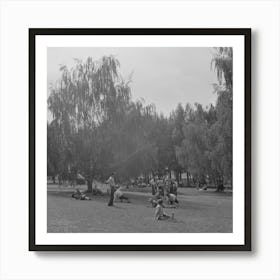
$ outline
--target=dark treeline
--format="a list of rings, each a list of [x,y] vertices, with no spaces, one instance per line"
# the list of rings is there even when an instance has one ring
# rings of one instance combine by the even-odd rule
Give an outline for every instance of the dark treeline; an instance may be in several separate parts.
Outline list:
[[[119,71],[120,65],[114,56],[104,57],[97,61],[93,61],[90,57],[85,61],[75,60],[75,66],[71,69],[61,65],[61,77],[55,86],[51,86],[48,101],[48,109],[52,116],[47,125],[47,140],[48,150],[47,159],[48,177],[71,171],[78,172],[87,178],[89,191],[94,179],[104,180],[110,172],[116,172],[119,180],[126,180],[142,175],[146,176],[153,173],[162,174],[167,170],[174,171],[178,180],[183,172],[187,174],[189,183],[202,182],[207,180],[217,185],[220,180],[225,183],[232,181],[232,48],[216,48],[213,53],[212,68],[217,73],[218,83],[214,87],[217,97],[216,105],[205,108],[201,105],[179,104],[168,117],[158,114],[154,105],[145,105],[144,100],[133,101],[131,97],[130,82],[122,79]]]

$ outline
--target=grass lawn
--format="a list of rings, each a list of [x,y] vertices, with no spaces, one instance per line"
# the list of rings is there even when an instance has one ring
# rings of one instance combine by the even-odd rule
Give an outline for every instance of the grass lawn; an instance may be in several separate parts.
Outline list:
[[[134,232],[191,232],[195,233],[204,232],[232,232],[232,193],[215,193],[213,190],[209,191],[198,191],[194,189],[179,189],[179,196],[178,194],[179,206],[177,209],[164,209],[169,214],[175,213],[175,220],[157,221],[154,220],[154,208],[149,207],[147,200],[150,196],[146,193],[134,192],[126,192],[132,203],[122,203],[117,201],[113,207],[107,207],[108,196],[91,196],[92,200],[88,201],[83,201],[72,199],[70,190],[61,190],[50,185],[48,192],[47,228],[48,232]]]

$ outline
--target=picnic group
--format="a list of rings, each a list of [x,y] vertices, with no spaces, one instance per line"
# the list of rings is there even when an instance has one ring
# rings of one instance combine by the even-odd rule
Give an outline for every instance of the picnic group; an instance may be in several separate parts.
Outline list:
[[[168,176],[158,177],[160,176],[155,176],[150,179],[148,184],[151,188],[152,192],[148,200],[148,207],[155,208],[154,217],[155,220],[163,220],[174,219],[174,212],[170,215],[164,211],[164,208],[175,208],[178,206],[179,202],[177,198],[177,194],[178,184],[176,180]],[[129,198],[123,191],[123,187],[116,183],[116,179],[115,173],[112,173],[106,181],[105,183],[109,186],[109,200],[107,205],[110,207],[113,206],[116,201],[131,203]],[[91,200],[91,198],[77,188],[72,195],[72,197],[78,200]]]

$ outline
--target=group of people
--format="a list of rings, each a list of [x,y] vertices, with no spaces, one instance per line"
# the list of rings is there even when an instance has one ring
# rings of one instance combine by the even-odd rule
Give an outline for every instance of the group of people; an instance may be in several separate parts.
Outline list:
[[[153,196],[149,200],[153,208],[155,208],[155,220],[163,220],[171,218],[174,218],[174,214],[171,216],[164,212],[162,208],[176,208],[175,204],[179,204],[177,197],[177,185],[176,181],[168,178],[164,180],[157,177],[150,179],[150,184],[152,188],[152,192]],[[125,201],[130,203],[129,199],[122,191],[122,187],[116,184],[115,175],[113,172],[105,183],[109,185],[109,190],[110,194],[109,197],[108,206],[113,206],[115,201],[118,199],[122,202]],[[77,189],[72,195],[73,198],[81,200],[90,200],[90,198],[83,193]],[[165,200],[169,206],[165,206],[163,202]]]
[[[176,181],[175,180],[168,177],[164,178],[160,178],[156,177],[150,180],[150,184],[152,188],[152,192],[153,196],[148,200],[151,204],[151,206],[155,208],[155,219],[158,220],[163,220],[171,218],[168,214],[163,211],[163,208],[176,208],[175,204],[179,204],[179,202],[177,198],[177,191],[178,185]],[[167,202],[168,206],[163,205],[164,200]],[[174,218],[174,214],[173,213],[172,218]]]
[[[110,196],[108,204],[108,206],[113,206],[114,201],[118,198],[121,202],[125,201],[129,203],[130,203],[130,201],[128,197],[124,195],[124,194],[122,191],[122,187],[117,185],[115,181],[115,177],[113,172],[106,182],[106,184],[109,184],[110,190]],[[76,189],[72,195],[72,198],[74,198],[77,200],[90,200],[92,199],[78,189]]]
[[[166,197],[167,203],[170,205],[166,206],[164,205],[163,201],[164,201],[163,197],[159,194],[156,194],[156,195],[149,199],[149,201],[151,204],[155,209],[155,220],[164,220],[170,218],[170,216],[162,210],[164,209],[162,208],[176,208],[175,203],[179,203],[176,196],[173,194],[167,194]],[[172,218],[174,218],[174,214],[173,213]]]
[[[176,181],[172,179],[168,178],[164,179],[160,179],[156,177],[150,180],[149,184],[151,184],[153,197],[150,200],[151,205],[155,208],[155,220],[163,220],[171,218],[174,218],[174,213],[170,216],[162,210],[166,207],[163,202],[164,198],[165,198],[170,208],[175,208],[175,204],[179,204],[177,197],[177,188],[178,186]],[[113,206],[114,201],[118,198],[121,202],[124,200],[130,202],[128,198],[122,193],[121,188],[116,185],[114,172],[112,173],[106,182],[110,188],[110,198],[107,206]]]
[[[161,178],[157,176],[156,176],[152,178],[149,183],[151,185],[152,189],[152,194],[155,195],[156,193],[160,193],[163,197],[166,194],[173,194],[177,196],[178,183],[177,182],[175,179],[167,177],[163,178]]]

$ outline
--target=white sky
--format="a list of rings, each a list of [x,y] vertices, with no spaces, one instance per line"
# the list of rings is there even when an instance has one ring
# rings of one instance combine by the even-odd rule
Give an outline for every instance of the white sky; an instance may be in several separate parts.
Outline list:
[[[78,58],[84,60],[90,56],[95,60],[100,58],[104,55],[115,55],[120,62],[120,71],[125,79],[133,72],[131,87],[133,100],[143,98],[147,104],[152,103],[156,105],[157,111],[167,115],[174,110],[179,102],[184,105],[188,102],[192,104],[196,102],[200,103],[205,106],[215,102],[216,96],[213,92],[212,84],[217,82],[216,73],[210,69],[210,65],[212,57],[212,48],[195,48],[191,47],[181,48],[168,48],[164,47],[160,48],[93,48],[78,48],[67,47],[63,48],[48,48],[48,84],[53,83],[60,78],[59,64],[67,65],[70,69],[74,62],[73,58]]]

